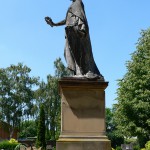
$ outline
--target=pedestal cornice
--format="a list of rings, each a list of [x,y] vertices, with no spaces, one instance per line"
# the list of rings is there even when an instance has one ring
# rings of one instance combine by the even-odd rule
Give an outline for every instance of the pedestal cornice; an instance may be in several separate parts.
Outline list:
[[[109,82],[107,82],[99,80],[92,80],[84,79],[69,77],[64,77],[66,78],[61,78],[59,81],[59,86],[64,89],[65,88],[77,88],[82,89],[80,88],[89,89],[101,89],[105,90],[108,85]]]

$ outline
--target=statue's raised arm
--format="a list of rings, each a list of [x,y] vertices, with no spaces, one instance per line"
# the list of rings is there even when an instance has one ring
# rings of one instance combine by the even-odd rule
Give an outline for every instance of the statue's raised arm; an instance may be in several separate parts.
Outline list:
[[[66,20],[65,19],[57,23],[54,23],[50,17],[45,17],[45,20],[47,23],[48,24],[52,27],[54,26],[58,26],[65,25],[66,24]]]
[[[84,77],[92,79],[98,78],[104,80],[103,76],[100,73],[95,63],[92,52],[92,48],[90,39],[88,23],[87,21],[83,3],[82,0],[72,0],[72,3],[67,12],[66,17],[63,21],[56,23],[53,22],[51,18],[47,17],[45,17],[46,22],[51,26],[51,27],[56,26],[66,25],[65,30],[66,34],[65,39],[66,37],[66,42],[65,49],[64,53],[67,64],[69,69],[74,72],[74,77]]]

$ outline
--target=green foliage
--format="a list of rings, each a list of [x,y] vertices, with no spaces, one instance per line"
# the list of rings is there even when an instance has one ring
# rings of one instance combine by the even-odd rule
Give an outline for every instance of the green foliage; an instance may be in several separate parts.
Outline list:
[[[114,130],[115,126],[113,118],[113,110],[109,108],[106,108],[106,132],[109,133],[107,132],[112,132]]]
[[[42,82],[40,85],[40,87],[37,91],[37,98],[40,106],[40,102],[41,104],[42,102],[45,107],[45,114],[46,132],[46,136],[47,140],[51,139],[55,139],[56,137],[56,132],[59,130],[60,126],[60,97],[58,93],[58,80],[57,78],[50,75],[48,75],[47,78],[47,83]]]
[[[114,120],[114,115],[115,109],[106,108],[106,133],[109,139],[110,141],[111,139],[111,145],[113,148],[117,148],[115,147],[119,146],[124,143],[124,138],[123,136],[116,127],[117,126]]]
[[[146,141],[149,139],[148,135],[143,135],[145,134],[141,135],[138,135],[138,142],[141,148],[145,146]]]
[[[18,141],[16,139],[12,138],[8,141],[8,142],[12,144],[18,144]]]
[[[70,72],[68,72],[67,67],[66,69],[60,58],[54,62],[55,71],[55,75],[54,76],[48,75],[47,78],[47,83],[46,83],[42,81],[40,85],[40,87],[36,92],[36,97],[38,101],[39,104],[37,105],[40,105],[40,103],[43,103],[45,107],[45,112],[46,130],[46,138],[47,140],[52,139],[50,140],[58,139],[60,132],[60,97],[58,89],[59,89],[58,85],[58,81],[61,77],[65,76],[69,76]]]
[[[147,139],[150,134],[150,117],[149,119],[150,113],[150,61],[150,29],[143,31],[141,33],[141,38],[139,38],[137,45],[136,50],[132,55],[131,61],[127,61],[127,72],[123,78],[123,79],[119,80],[119,84],[118,82],[119,87],[117,91],[117,99],[118,103],[116,106],[115,119],[120,130],[124,135],[124,136],[129,137],[137,136],[138,138],[141,137],[144,139],[139,141],[141,147]]]
[[[118,130],[117,129],[115,130],[111,133],[108,133],[107,135],[109,139],[110,141],[111,139],[111,143],[112,147],[117,148],[115,147],[119,146],[124,143],[124,137],[120,134]]]
[[[39,119],[38,123],[37,136],[36,146],[38,147],[42,147],[42,150],[45,150],[46,148],[45,132],[46,131],[45,128],[45,116],[44,107],[42,104],[40,107],[40,112]]]
[[[132,138],[125,139],[124,143],[127,144],[132,144],[133,146],[133,150],[140,150],[139,142],[138,142],[137,138],[136,138],[130,137]]]
[[[137,139],[135,138],[131,138],[133,137],[125,139],[125,143],[128,144],[133,143],[131,144],[137,145],[138,143]]]
[[[10,150],[14,150],[15,148],[19,143],[17,142],[12,142],[11,140],[11,142],[7,140],[8,141],[4,141],[0,142],[0,149]]]
[[[71,74],[71,73],[64,65],[61,60],[61,58],[58,58],[58,60],[57,58],[55,62],[54,60],[55,73],[55,77],[59,78],[60,80],[61,77],[70,76]]]
[[[146,150],[150,150],[150,141],[148,141],[145,145]]]
[[[20,137],[18,138],[22,138],[33,137],[37,136],[37,122],[33,120],[28,120],[30,121],[26,120],[28,121],[22,121],[20,127],[20,131],[18,136]]]
[[[47,140],[52,139],[58,139],[60,132],[60,98],[58,89],[58,80],[62,77],[71,75],[70,73],[66,67],[65,67],[60,58],[54,62],[55,72],[55,76],[49,75],[47,77],[47,82],[42,81],[40,84],[38,78],[30,77],[30,73],[31,69],[24,65],[20,63],[17,65],[12,65],[6,68],[0,68],[0,118],[3,122],[5,120],[10,126],[6,130],[10,133],[10,137],[12,137],[15,127],[18,127],[19,131],[19,138],[33,137],[37,135],[37,131],[35,131],[37,127],[36,121],[39,116],[40,105],[43,104],[44,106],[45,112],[46,138]],[[39,88],[35,91],[33,90],[36,85],[36,88],[39,84]],[[29,120],[33,118],[33,121],[29,121]]]
[[[140,149],[142,150],[150,150],[150,141],[147,141],[145,145],[145,148]]]
[[[134,147],[133,145],[133,150],[140,150],[140,149],[139,145],[135,145]]]
[[[13,135],[14,127],[19,127],[21,120],[30,115],[31,116],[33,115],[34,99],[34,94],[33,87],[37,85],[38,83],[38,78],[28,76],[31,70],[31,69],[24,65],[20,63],[17,64],[19,65],[12,65],[9,67],[0,69],[0,111],[1,119],[11,125],[9,129],[10,134],[10,138]]]
[[[119,146],[117,146],[115,150],[121,150],[123,149]]]

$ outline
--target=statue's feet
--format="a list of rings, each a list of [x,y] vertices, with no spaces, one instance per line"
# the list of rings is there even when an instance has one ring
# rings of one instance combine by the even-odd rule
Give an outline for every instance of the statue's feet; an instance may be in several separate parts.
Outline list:
[[[94,73],[90,71],[83,76],[87,78],[87,79],[94,80],[99,79],[103,81],[104,81],[104,77],[101,75],[94,74]]]

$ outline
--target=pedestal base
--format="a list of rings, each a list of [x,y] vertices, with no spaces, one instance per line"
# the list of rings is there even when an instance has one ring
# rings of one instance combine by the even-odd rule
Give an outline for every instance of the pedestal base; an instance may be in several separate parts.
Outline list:
[[[90,141],[92,140],[86,141],[82,140],[79,140],[75,141],[57,141],[57,142],[56,146],[57,150],[111,150],[111,145],[110,141],[106,140],[96,141]]]
[[[105,135],[105,89],[109,83],[100,81],[74,80],[68,80],[64,79],[66,80],[60,80],[59,82],[61,98],[61,133],[59,139],[56,144],[56,150],[111,150],[111,143]]]

